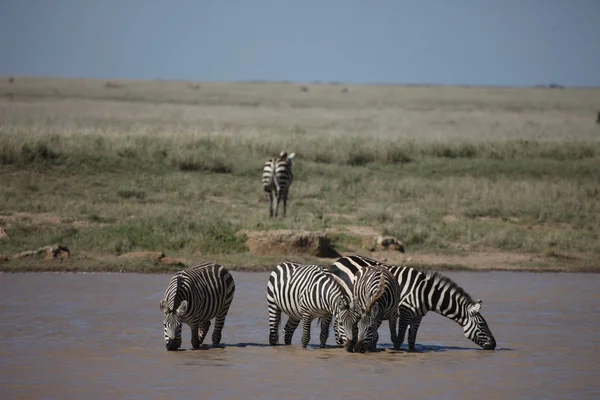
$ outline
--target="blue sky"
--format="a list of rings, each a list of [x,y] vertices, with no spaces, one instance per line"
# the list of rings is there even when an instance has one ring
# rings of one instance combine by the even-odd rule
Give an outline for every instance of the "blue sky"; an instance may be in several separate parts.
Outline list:
[[[197,1],[170,0],[0,0],[0,75],[6,75],[228,81],[260,80],[306,82],[311,81],[361,83],[423,83],[527,86],[542,83],[556,82],[569,86],[600,86],[600,0],[398,0],[394,1],[314,0],[290,1],[245,0]]]

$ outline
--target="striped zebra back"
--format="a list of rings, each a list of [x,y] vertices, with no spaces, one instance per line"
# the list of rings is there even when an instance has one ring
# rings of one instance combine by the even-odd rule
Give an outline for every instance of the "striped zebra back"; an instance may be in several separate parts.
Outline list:
[[[235,284],[233,278],[227,269],[222,265],[211,263],[205,263],[179,271],[173,276],[165,292],[164,298],[170,310],[175,310],[184,299],[188,302],[188,308],[187,313],[183,316],[185,320],[200,318],[210,319],[224,309],[228,309],[233,299],[235,288]]]
[[[292,164],[292,160],[294,157],[295,153],[288,155],[285,152],[279,159],[275,161],[275,185],[277,186],[278,192],[287,192],[293,181]]]
[[[189,324],[192,334],[192,346],[197,349],[202,343],[214,317],[215,323],[212,336],[213,346],[219,346],[225,319],[233,299],[235,290],[235,284],[233,278],[227,269],[221,265],[210,263],[205,263],[178,272],[172,277],[166,290],[163,298],[160,302],[160,308],[165,315],[164,324],[164,336],[166,344],[168,350],[177,350],[181,345],[181,328],[183,323]]]
[[[345,294],[342,287],[338,283],[328,272],[318,265],[306,265],[290,262],[283,262],[275,267],[271,273],[267,287],[267,299],[269,303],[276,304],[287,314],[301,319],[303,307],[309,307],[315,310],[326,310],[332,313],[336,313],[335,300]]]
[[[279,340],[278,328],[280,323],[282,312],[288,315],[289,319],[284,330],[284,341],[286,345],[290,345],[295,328],[299,322],[303,321],[302,347],[307,347],[310,336],[310,324],[313,318],[321,318],[321,333],[320,337],[321,347],[325,346],[329,331],[330,322],[333,314],[339,322],[340,328],[348,338],[352,340],[353,329],[357,322],[357,317],[349,294],[345,292],[337,277],[321,267],[316,265],[306,265],[289,262],[283,262],[275,267],[270,275],[267,286],[267,307],[269,311],[269,345],[276,345]]]
[[[275,165],[276,159],[272,159],[266,161],[263,168],[262,179],[262,183],[263,187],[266,192],[276,191],[274,170],[275,172]]]
[[[328,270],[339,277],[345,284],[347,288],[351,291],[358,271],[363,268],[373,266],[381,266],[387,268],[397,280],[401,290],[400,296],[404,301],[408,300],[408,294],[412,293],[419,284],[426,279],[427,275],[423,272],[410,267],[394,266],[366,257],[357,255],[353,255],[339,258]]]
[[[271,191],[279,193],[287,192],[293,181],[292,165],[292,161],[296,153],[287,154],[289,153],[282,151],[278,158],[272,159],[266,161],[263,168],[262,181],[263,187],[265,191]]]

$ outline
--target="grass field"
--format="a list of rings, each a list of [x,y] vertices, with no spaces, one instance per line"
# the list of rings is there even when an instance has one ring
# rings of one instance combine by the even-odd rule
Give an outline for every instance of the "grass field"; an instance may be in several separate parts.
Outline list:
[[[169,81],[115,81],[67,79],[0,77],[0,223],[10,238],[0,239],[0,254],[8,255],[59,242],[72,250],[69,261],[12,260],[0,263],[0,270],[105,270],[150,271],[176,268],[118,258],[127,251],[156,250],[191,262],[210,260],[238,268],[261,269],[283,260],[284,256],[259,257],[250,255],[236,231],[279,229],[328,231],[340,253],[356,251],[368,255],[352,232],[360,228],[395,236],[406,245],[406,254],[374,254],[394,262],[446,268],[454,267],[584,271],[600,271],[600,126],[594,123],[600,102],[599,89],[566,89],[309,84],[304,89],[292,83],[196,83]],[[268,219],[268,206],[259,181],[264,160],[284,150],[297,153],[286,219]],[[327,263],[332,261],[293,257],[298,260]]]

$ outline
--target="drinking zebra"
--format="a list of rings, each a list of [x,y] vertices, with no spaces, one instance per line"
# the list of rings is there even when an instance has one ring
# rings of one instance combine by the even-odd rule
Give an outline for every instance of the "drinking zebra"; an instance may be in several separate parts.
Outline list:
[[[319,317],[321,322],[320,344],[322,348],[326,345],[332,315],[335,315],[340,330],[346,339],[346,349],[350,344],[353,338],[353,331],[357,322],[357,318],[354,312],[354,306],[350,299],[350,294],[344,291],[344,287],[336,276],[328,272],[320,266],[312,265],[304,265],[291,262],[283,262],[275,267],[270,275],[267,286],[267,302],[269,314],[269,345],[278,345],[279,337],[279,328],[282,311],[289,316],[288,320],[284,328],[284,342],[286,346],[291,344],[293,334],[299,323],[303,321],[302,347],[306,348],[310,339],[310,327],[313,319]]]
[[[400,284],[402,301],[399,308],[399,324],[398,333],[400,344],[404,341],[405,334],[408,327],[408,345],[409,351],[414,351],[418,328],[424,315],[429,311],[433,311],[453,320],[463,327],[465,336],[479,346],[487,350],[494,350],[496,346],[496,341],[485,319],[480,313],[482,300],[474,301],[468,293],[449,278],[435,272],[422,272],[409,267],[391,266],[362,256],[354,255],[339,259],[328,269],[343,280],[346,287],[351,288],[356,275],[358,271],[368,266],[379,265],[387,267]],[[345,338],[334,322],[334,330],[338,343]]]
[[[287,202],[289,188],[293,182],[292,163],[295,153],[289,154],[283,150],[278,158],[266,161],[263,169],[262,182],[264,190],[267,194],[267,198],[269,202],[269,212],[271,217],[278,215],[279,201],[283,200],[283,215],[285,218]]]
[[[220,265],[211,263],[205,263],[177,272],[171,279],[163,297],[160,303],[160,309],[165,314],[164,323],[164,334],[167,350],[177,350],[181,345],[181,332],[183,323],[188,324],[191,330],[191,341],[193,348],[199,348],[203,342],[211,324],[211,319],[215,319],[212,340],[213,347],[219,346],[225,319],[234,296],[235,288],[234,280],[226,268]]]
[[[378,338],[377,331],[383,321],[388,319],[391,339],[395,349],[400,349],[401,343],[398,338],[396,332],[398,313],[398,306],[401,300],[400,295],[401,291],[397,281],[387,268],[379,266],[369,266],[359,269],[356,273],[353,288],[353,300],[359,314],[358,333],[354,349],[362,352],[366,350],[375,351]]]

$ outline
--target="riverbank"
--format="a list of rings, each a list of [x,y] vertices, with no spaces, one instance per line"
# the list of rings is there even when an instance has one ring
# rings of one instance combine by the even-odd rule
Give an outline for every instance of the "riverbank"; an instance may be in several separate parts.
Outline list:
[[[2,271],[53,270],[151,272],[172,270],[208,259],[242,270],[265,270],[286,259],[329,264],[333,259],[301,258],[291,254],[252,255],[238,231],[280,231],[328,232],[333,250],[342,255],[355,252],[399,263],[439,269],[488,269],[596,271],[600,254],[600,136],[594,120],[600,89],[572,89],[378,86],[274,83],[219,83],[115,81],[0,77],[0,226],[6,234],[0,241],[0,252],[10,260],[0,262]],[[268,207],[260,182],[263,162],[283,150],[296,153],[287,218],[268,219]],[[366,231],[399,239],[407,252],[371,253],[361,234]],[[58,260],[14,259],[13,255],[58,243],[70,249],[70,258]],[[185,262],[172,264],[122,259],[126,253],[158,251]]]

